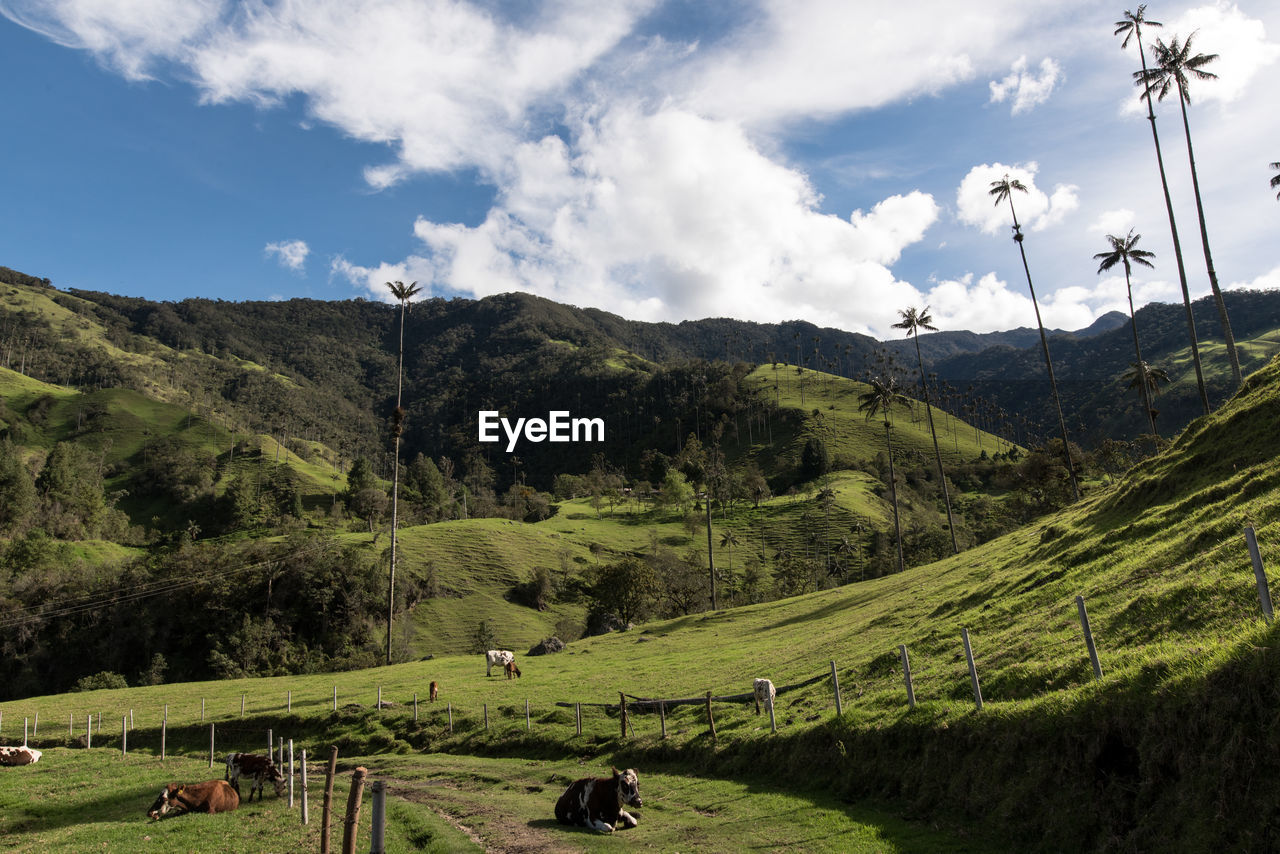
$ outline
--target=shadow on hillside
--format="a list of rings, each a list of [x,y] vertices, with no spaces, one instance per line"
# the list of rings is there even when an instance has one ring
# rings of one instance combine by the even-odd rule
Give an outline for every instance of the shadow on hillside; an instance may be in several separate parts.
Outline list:
[[[30,810],[30,818],[9,828],[11,833],[33,833],[80,825],[90,822],[120,822],[136,820],[140,823],[149,823],[146,813],[156,799],[162,784],[151,785],[139,783],[128,785],[115,782],[99,786],[102,795],[96,799],[80,797],[61,799],[53,794],[46,794],[38,806]]]

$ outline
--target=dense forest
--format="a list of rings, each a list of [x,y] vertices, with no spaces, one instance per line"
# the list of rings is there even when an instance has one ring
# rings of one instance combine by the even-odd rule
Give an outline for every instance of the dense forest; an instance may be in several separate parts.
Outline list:
[[[763,325],[721,319],[649,325],[519,294],[414,303],[405,318],[403,412],[395,412],[397,309],[367,300],[232,303],[198,298],[169,303],[55,288],[46,280],[3,269],[11,284],[0,289],[0,486],[0,644],[7,697],[127,679],[131,683],[363,667],[381,661],[393,493],[398,528],[483,519],[539,524],[570,503],[598,519],[650,527],[646,545],[609,545],[586,538],[556,546],[556,560],[509,570],[495,591],[515,607],[568,614],[547,623],[567,639],[647,616],[687,614],[712,607],[707,564],[719,552],[729,565],[716,571],[723,605],[756,602],[881,575],[946,556],[1000,535],[1072,500],[1060,439],[1045,439],[1046,401],[1039,347],[1015,348],[1030,332],[925,335],[930,399],[939,407],[949,461],[940,481],[919,404],[903,403],[887,447],[848,380],[887,379],[919,399],[919,373],[902,340],[886,342],[797,322]],[[1160,445],[1140,428],[1137,398],[1118,381],[1130,359],[1131,330],[1111,317],[1082,332],[1051,338],[1080,479],[1096,482],[1115,476]],[[562,411],[609,425],[602,442],[506,448],[476,435],[480,409],[515,419]],[[421,602],[462,595],[469,582],[439,574],[428,559],[407,568],[396,591],[396,611],[409,614]],[[1181,307],[1152,305],[1137,314],[1149,358],[1168,361],[1184,348]],[[1280,296],[1238,291],[1227,294],[1241,341],[1280,328]],[[1197,414],[1195,392],[1184,380],[1158,398],[1165,436]],[[1195,306],[1202,331],[1212,336],[1215,313],[1206,300]],[[415,653],[411,631],[394,642],[398,659]],[[1214,400],[1226,395],[1224,374],[1209,373]],[[402,430],[397,471],[393,437]]]

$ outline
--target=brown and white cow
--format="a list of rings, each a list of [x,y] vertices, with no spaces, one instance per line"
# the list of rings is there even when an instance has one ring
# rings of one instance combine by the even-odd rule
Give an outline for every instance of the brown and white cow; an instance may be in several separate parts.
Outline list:
[[[771,680],[762,678],[755,678],[753,684],[753,690],[755,702],[755,711],[758,716],[761,712],[762,704],[766,710],[773,709],[776,694],[775,688]]]
[[[189,784],[170,783],[165,786],[147,813],[152,820],[157,820],[172,811],[175,816],[190,812],[218,813],[233,811],[239,806],[240,799],[236,790],[226,781],[213,780],[208,782]]]
[[[614,767],[612,778],[584,778],[573,782],[560,797],[555,806],[555,816],[561,824],[587,827],[610,834],[619,825],[630,828],[637,826],[637,818],[626,811],[625,806],[641,807],[642,803],[638,788],[638,777],[634,768],[620,772]]]
[[[269,757],[256,754],[234,753],[225,758],[226,772],[224,777],[239,795],[239,778],[243,775],[253,780],[247,802],[252,802],[255,791],[261,801],[263,785],[268,779],[272,782],[276,795],[281,796],[287,785],[279,769],[274,765]]]
[[[1,746],[0,751],[0,766],[20,766],[32,764],[38,761],[42,755],[42,751],[24,746]]]
[[[521,677],[521,671],[514,661],[514,660],[507,662],[504,667],[505,675],[508,680]]]
[[[438,689],[439,687],[437,681],[432,680],[429,685],[429,698],[430,702],[435,702],[438,698]]]
[[[494,665],[505,668],[507,663],[514,661],[514,653],[509,650],[488,650],[486,653],[486,677],[491,676],[491,670]]]

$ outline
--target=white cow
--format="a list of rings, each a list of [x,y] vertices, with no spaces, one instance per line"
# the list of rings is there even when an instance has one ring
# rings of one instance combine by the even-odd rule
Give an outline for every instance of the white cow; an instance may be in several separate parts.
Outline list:
[[[755,711],[758,716],[761,712],[762,703],[767,711],[773,708],[776,695],[775,688],[771,680],[763,678],[755,678],[753,684],[753,689],[755,701]]]
[[[514,653],[509,650],[488,650],[486,653],[486,677],[491,676],[491,670],[495,666],[505,669],[506,665],[514,661]]]

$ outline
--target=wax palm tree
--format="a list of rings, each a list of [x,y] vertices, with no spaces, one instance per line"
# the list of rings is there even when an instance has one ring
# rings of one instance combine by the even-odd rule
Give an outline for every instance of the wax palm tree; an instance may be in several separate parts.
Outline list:
[[[401,306],[397,371],[397,396],[392,429],[395,447],[393,471],[392,521],[390,555],[390,567],[388,591],[388,616],[386,650],[386,664],[392,664],[392,629],[394,613],[394,590],[397,548],[399,448],[405,411],[401,405],[403,366],[404,334],[404,322],[410,299],[420,291],[416,282],[406,285],[400,281],[385,283]]]
[[[1205,80],[1216,79],[1217,75],[1203,69],[1218,58],[1218,54],[1192,54],[1193,33],[1180,45],[1176,35],[1168,45],[1159,39],[1151,49],[1158,65],[1139,74],[1139,85],[1143,86],[1148,101],[1153,90],[1162,101],[1176,85],[1186,140],[1193,187],[1207,272],[1222,326],[1234,382],[1237,388],[1243,383],[1237,350],[1228,315],[1212,259],[1194,156],[1186,106],[1190,101],[1189,93],[1190,79]]]
[[[1274,189],[1280,188],[1280,162],[1274,162],[1269,164],[1269,168],[1273,170],[1277,170],[1277,174],[1270,179],[1270,187]],[[1280,200],[1280,189],[1277,192],[1277,199]]]
[[[1150,268],[1154,268],[1148,259],[1155,257],[1153,252],[1135,248],[1141,237],[1131,229],[1126,237],[1106,236],[1111,245],[1111,251],[1095,254],[1094,258],[1101,262],[1097,272],[1101,273],[1111,269],[1118,263],[1123,263],[1125,274],[1135,354],[1138,365],[1144,363],[1141,352],[1131,285],[1131,265],[1136,263]],[[1157,435],[1153,411],[1146,386],[1142,385],[1143,404],[1147,413],[1152,435]]]
[[[989,194],[994,197],[996,206],[1004,201],[1008,201],[1013,219],[1013,238],[1019,248],[1036,318],[1051,389],[1051,395],[1059,423],[1066,466],[1075,499],[1079,499],[1080,493],[1070,454],[1069,441],[1059,397],[1046,335],[1039,310],[1024,248],[1024,236],[1021,231],[1013,203],[1013,191],[1028,192],[1026,186],[1016,179],[1012,179],[1006,174],[1001,180],[992,182]]]
[[[865,417],[869,420],[879,414],[883,414],[889,462],[891,500],[893,508],[897,554],[897,562],[899,573],[905,569],[904,563],[901,528],[896,488],[896,476],[894,471],[890,421],[891,409],[894,405],[909,405],[909,399],[899,391],[891,375],[888,379],[872,378],[868,379],[869,390],[859,395],[859,411],[865,412]]]
[[[902,319],[899,323],[893,324],[893,328],[905,329],[908,336],[913,336],[917,353],[924,402],[934,447],[939,479],[942,489],[953,550],[953,554],[958,553],[958,546],[947,484],[941,458],[938,440],[932,413],[921,350],[918,339],[919,330],[938,331],[933,325],[928,306],[921,310],[911,307],[898,312]]]
[[[1125,373],[1122,378],[1130,389],[1141,388],[1145,399],[1158,394],[1160,385],[1169,383],[1170,379],[1167,373],[1164,369],[1150,365],[1144,361],[1129,364],[1131,369]],[[1153,419],[1156,413],[1153,409],[1151,413]]]
[[[1174,252],[1184,303],[1192,356],[1203,413],[1208,414],[1210,410],[1203,373],[1185,268],[1180,246],[1180,242],[1163,160],[1152,101],[1148,96],[1145,83],[1148,72],[1141,40],[1143,26],[1158,28],[1162,26],[1161,22],[1147,20],[1144,15],[1146,5],[1139,6],[1136,14],[1126,11],[1122,20],[1116,22],[1115,35],[1125,34],[1121,49],[1127,48],[1130,38],[1135,38],[1141,62],[1142,70],[1134,75],[1139,78],[1138,84],[1144,87],[1143,98],[1147,101],[1148,115],[1156,151],[1158,168],[1169,221]]]
[[[739,545],[741,543],[732,530],[725,530],[720,540],[720,547],[727,550],[729,557],[728,572],[731,578],[733,573],[732,564],[732,547]]]

